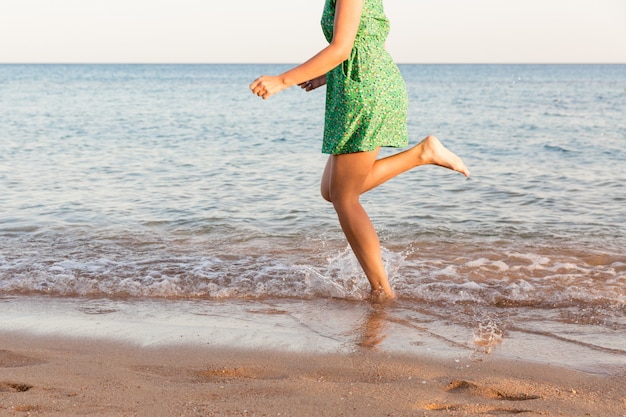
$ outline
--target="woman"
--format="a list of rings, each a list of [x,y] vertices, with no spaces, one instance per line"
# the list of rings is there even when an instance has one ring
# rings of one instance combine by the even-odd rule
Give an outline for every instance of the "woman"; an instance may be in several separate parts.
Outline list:
[[[383,47],[389,30],[389,23],[384,14],[382,0],[326,0],[322,18],[322,29],[330,44],[303,64],[277,76],[261,76],[250,85],[252,92],[265,99],[289,87],[298,85],[308,92],[327,84],[325,123],[322,152],[330,154],[321,181],[321,195],[333,204],[343,231],[371,286],[371,294],[374,301],[394,300],[395,294],[391,288],[384,268],[378,236],[359,200],[361,194],[412,168],[427,164],[439,165],[459,172],[469,178],[469,172],[460,158],[448,150],[433,136],[429,136],[417,145],[403,152],[377,160],[380,147],[402,147],[408,145],[407,122],[407,97],[404,82],[397,67]]]

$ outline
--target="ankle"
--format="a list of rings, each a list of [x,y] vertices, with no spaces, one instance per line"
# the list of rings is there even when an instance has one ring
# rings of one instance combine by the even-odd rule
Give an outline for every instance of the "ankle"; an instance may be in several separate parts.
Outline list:
[[[412,152],[412,158],[414,162],[414,166],[417,167],[431,163],[428,161],[432,158],[427,157],[430,153],[425,145],[424,141],[422,141],[414,146],[414,147],[409,150]]]
[[[369,301],[375,304],[383,304],[388,303],[393,301],[397,298],[394,292],[390,290],[389,291],[385,291],[381,289],[373,290],[370,292]]]

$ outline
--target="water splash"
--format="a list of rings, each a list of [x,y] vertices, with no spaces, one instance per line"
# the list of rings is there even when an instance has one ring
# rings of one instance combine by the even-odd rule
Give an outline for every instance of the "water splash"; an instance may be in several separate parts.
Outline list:
[[[487,320],[479,323],[473,334],[473,344],[474,348],[470,357],[475,360],[482,359],[492,354],[496,347],[502,343],[504,334],[504,331],[501,324],[493,320]]]

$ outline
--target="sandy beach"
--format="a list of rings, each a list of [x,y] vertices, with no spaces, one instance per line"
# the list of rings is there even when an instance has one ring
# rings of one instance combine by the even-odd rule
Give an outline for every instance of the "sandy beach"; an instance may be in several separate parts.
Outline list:
[[[349,353],[333,353],[319,354],[194,346],[182,343],[149,347],[90,338],[39,336],[4,331],[0,336],[0,415],[5,416],[292,416],[490,416],[524,415],[621,417],[626,415],[626,380],[624,375],[595,375],[554,366],[494,358],[468,363],[425,356],[383,352],[365,348]]]
[[[372,339],[363,338],[352,350],[315,353],[299,347],[291,351],[278,348],[262,348],[263,342],[237,349],[235,344],[217,346],[208,344],[177,342],[174,335],[162,343],[135,343],[111,337],[80,336],[66,331],[42,332],[31,326],[31,331],[0,330],[0,416],[371,416],[489,416],[528,415],[621,417],[626,415],[626,377],[623,372],[596,374],[521,359],[517,360],[491,355],[472,360],[425,354],[413,354],[382,349],[376,328],[365,329],[365,337],[370,331]],[[74,321],[74,325],[84,330],[85,323]],[[258,333],[255,337],[257,342],[264,340]],[[155,326],[146,320],[145,327]],[[278,331],[277,338],[286,336]]]

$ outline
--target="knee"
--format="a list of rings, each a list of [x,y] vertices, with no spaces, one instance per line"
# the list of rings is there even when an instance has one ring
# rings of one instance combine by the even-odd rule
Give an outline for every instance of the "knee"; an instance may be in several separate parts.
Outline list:
[[[337,213],[349,213],[353,211],[356,207],[360,207],[359,195],[353,195],[349,193],[335,192],[337,193],[330,193],[327,199],[332,205],[334,209]]]
[[[320,191],[323,199],[328,202],[334,205],[334,206],[341,205],[349,204],[355,201],[358,203],[358,194],[353,200],[352,196],[341,192],[335,192],[333,193],[329,187],[322,187]]]

